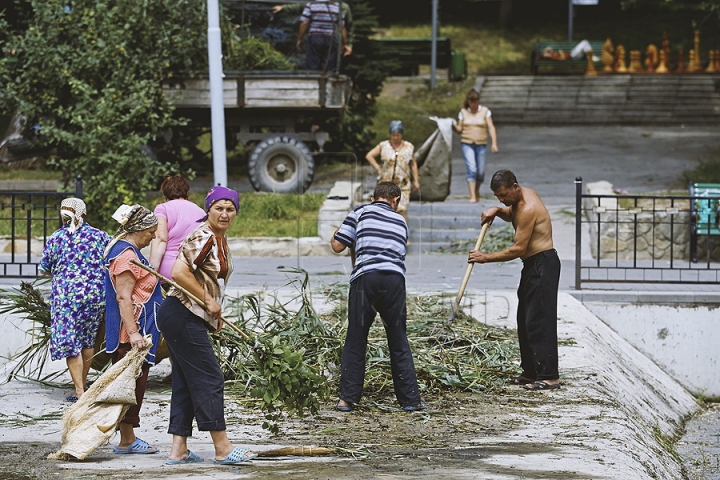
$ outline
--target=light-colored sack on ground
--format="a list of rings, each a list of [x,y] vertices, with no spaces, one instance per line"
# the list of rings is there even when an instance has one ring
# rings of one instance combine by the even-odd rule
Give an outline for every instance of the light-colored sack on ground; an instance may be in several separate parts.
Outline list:
[[[415,157],[418,164],[418,171],[420,186],[420,190],[412,190],[410,200],[433,201],[443,201],[450,193],[452,153],[452,118],[445,118],[429,117],[438,123],[438,127],[416,152]]]
[[[136,379],[140,376],[144,360],[152,338],[146,335],[147,348],[141,350],[134,348],[122,359],[111,367],[93,383],[77,402],[68,409],[63,416],[62,447],[56,453],[48,455],[48,459],[68,460],[72,457],[82,461],[113,435],[122,418],[130,407],[136,404],[135,391]]]

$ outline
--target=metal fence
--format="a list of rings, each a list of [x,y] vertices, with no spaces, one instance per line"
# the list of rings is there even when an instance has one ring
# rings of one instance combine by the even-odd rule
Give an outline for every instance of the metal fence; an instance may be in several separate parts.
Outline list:
[[[49,236],[61,226],[60,205],[63,199],[72,196],[82,199],[83,189],[81,177],[79,175],[76,179],[76,187],[75,192],[23,191],[0,191],[0,244],[3,248],[0,252],[0,271],[3,277],[10,278],[31,278],[39,276],[39,263],[43,248]]]
[[[720,237],[709,232],[718,228],[704,223],[704,229],[693,229],[699,225],[697,216],[692,206],[698,201],[717,197],[699,196],[587,194],[583,192],[582,177],[577,177],[576,182],[576,235],[575,288],[579,290],[583,284],[598,283],[655,283],[678,284],[711,284],[720,282]],[[591,258],[583,258],[583,231],[589,231]],[[697,248],[697,262],[693,261],[692,244]],[[708,232],[697,236],[696,230]]]

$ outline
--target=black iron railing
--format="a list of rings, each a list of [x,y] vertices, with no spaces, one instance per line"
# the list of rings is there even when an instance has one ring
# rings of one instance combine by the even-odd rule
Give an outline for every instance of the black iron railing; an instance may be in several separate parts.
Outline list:
[[[583,193],[582,180],[579,176],[576,180],[576,234],[575,289],[581,289],[583,284],[596,283],[642,283],[707,284],[720,283],[720,236],[713,234],[718,229],[698,222],[709,222],[711,217],[699,218],[694,207],[698,201],[719,198],[697,195],[678,196],[664,195],[641,195],[589,194]],[[589,253],[583,258],[583,240],[589,234]],[[692,251],[691,245],[695,246],[696,252]],[[697,262],[692,258],[697,253]]]
[[[3,247],[0,253],[0,274],[7,278],[29,278],[36,277],[40,274],[38,265],[41,257],[41,250],[46,243],[49,236],[61,226],[60,205],[63,199],[72,196],[82,199],[83,193],[82,179],[79,175],[76,179],[76,187],[75,192],[25,191],[0,191],[0,239],[0,243]]]

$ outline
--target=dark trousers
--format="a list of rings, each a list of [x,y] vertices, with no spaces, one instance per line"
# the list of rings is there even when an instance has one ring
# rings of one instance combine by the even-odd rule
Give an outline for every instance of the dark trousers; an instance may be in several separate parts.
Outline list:
[[[534,255],[523,261],[520,285],[517,292],[519,301],[517,313],[517,326],[521,356],[522,377],[540,380],[559,378],[558,365],[557,324],[557,301],[560,270],[560,263],[556,250],[552,249]]]
[[[222,431],[226,429],[224,414],[224,377],[212,347],[204,321],[189,310],[175,297],[166,297],[157,315],[157,322],[167,344],[172,363],[172,389],[169,434],[187,437],[192,435],[192,422],[195,417],[199,431]]]
[[[146,389],[150,366],[146,361],[142,367],[141,375],[136,380],[135,397],[136,395],[136,405],[130,407],[121,421],[121,423],[134,425],[132,426],[137,429],[140,425],[140,419],[139,414]],[[127,355],[131,349],[131,344],[127,343],[121,343],[115,352],[113,352],[111,360],[113,365],[115,364]]]
[[[335,36],[317,35],[308,35],[308,40],[306,56],[306,69],[310,70],[331,71],[335,70],[337,62],[337,51],[338,43]]]
[[[394,388],[397,400],[402,406],[419,404],[421,400],[413,360],[406,333],[406,290],[404,276],[397,273],[387,272],[369,272],[358,277],[351,283],[348,302],[348,330],[342,354],[342,365],[339,398],[351,403],[357,403],[361,398],[365,375],[367,336],[377,314],[379,312],[387,335]]]

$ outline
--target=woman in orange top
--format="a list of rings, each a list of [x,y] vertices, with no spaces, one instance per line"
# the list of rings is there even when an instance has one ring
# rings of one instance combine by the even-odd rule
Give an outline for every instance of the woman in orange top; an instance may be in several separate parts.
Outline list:
[[[121,225],[105,251],[106,279],[106,351],[112,354],[113,364],[119,361],[133,348],[147,348],[146,335],[152,336],[152,345],[149,349],[142,369],[142,373],[136,382],[136,398],[137,404],[129,409],[119,425],[120,443],[114,449],[115,454],[145,454],[155,453],[159,450],[136,436],[133,429],[139,427],[139,413],[144,395],[150,366],[155,363],[155,353],[160,341],[160,333],[155,324],[155,314],[162,302],[162,294],[158,281],[154,275],[131,263],[131,260],[137,260],[146,265],[150,264],[140,251],[151,244],[158,227],[158,220],[150,210],[140,205],[123,205],[112,215]]]
[[[485,169],[485,160],[488,135],[492,142],[491,147],[492,153],[498,153],[497,137],[491,111],[486,107],[480,105],[480,98],[477,90],[471,89],[467,94],[463,109],[459,112],[457,124],[453,126],[455,131],[461,135],[461,144],[463,155],[467,170],[466,177],[470,194],[470,203],[476,203],[480,197],[479,189],[484,179]]]

